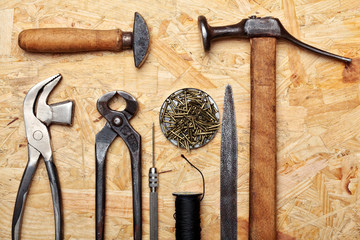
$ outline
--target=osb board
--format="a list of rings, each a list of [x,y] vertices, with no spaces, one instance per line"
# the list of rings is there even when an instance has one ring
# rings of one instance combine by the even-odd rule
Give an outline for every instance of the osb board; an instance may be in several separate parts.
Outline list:
[[[130,122],[142,136],[143,232],[144,240],[149,238],[148,170],[151,164],[151,124],[156,123],[156,165],[160,173],[159,202],[159,239],[175,239],[174,202],[173,191],[201,191],[201,177],[179,156],[182,152],[204,173],[206,184],[206,195],[201,204],[202,239],[220,239],[219,199],[220,195],[220,131],[207,146],[189,153],[170,144],[159,130],[158,115],[161,104],[170,93],[183,87],[202,88],[214,98],[222,113],[225,84],[231,84],[235,94],[238,143],[238,239],[247,239],[248,211],[250,83],[249,79],[250,49],[248,40],[229,40],[214,44],[209,55],[203,52],[197,22],[198,15],[205,15],[212,25],[232,24],[250,15],[278,17],[292,34],[312,45],[348,57],[358,57],[360,47],[360,2],[356,0],[276,0],[254,1],[250,0],[216,1],[197,0],[173,1],[27,1],[13,0],[0,2],[0,102],[1,110],[0,127],[0,239],[10,239],[12,214],[17,191],[27,160],[27,152],[22,105],[24,97],[29,89],[38,82],[59,72],[64,78],[50,97],[50,103],[71,99],[75,100],[75,119],[72,127],[51,125],[52,148],[61,183],[65,228],[65,239],[95,239],[95,170],[94,147],[95,134],[106,124],[96,109],[96,100],[110,90],[124,90],[136,96],[141,110]],[[342,75],[344,67],[342,63],[308,52],[280,40],[277,46],[277,112],[278,168],[277,219],[279,239],[360,239],[359,171],[360,137],[358,133],[360,117],[359,83],[355,81],[344,81]],[[134,11],[140,12],[147,21],[151,35],[151,49],[149,57],[141,69],[134,69],[132,51],[118,53],[104,52],[73,54],[33,54],[22,51],[17,44],[17,36],[22,29],[42,27],[74,27],[90,29],[115,29],[132,30]],[[130,160],[127,148],[118,138],[111,147],[107,161],[106,239],[132,239],[132,216]],[[41,162],[34,177],[26,204],[22,229],[22,239],[53,239],[54,227],[52,203],[45,165]]]

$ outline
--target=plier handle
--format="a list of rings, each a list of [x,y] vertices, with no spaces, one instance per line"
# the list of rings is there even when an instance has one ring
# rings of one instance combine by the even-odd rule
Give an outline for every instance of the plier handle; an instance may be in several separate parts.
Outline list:
[[[105,164],[106,154],[111,144],[117,136],[121,137],[129,149],[131,160],[132,182],[133,206],[133,215],[134,239],[139,240],[142,238],[142,212],[141,189],[141,137],[133,128],[128,121],[136,114],[138,107],[136,99],[128,93],[121,91],[112,91],[102,96],[97,103],[97,108],[99,112],[107,121],[104,127],[96,136],[95,150],[96,154],[96,239],[100,240],[104,239],[105,198]],[[126,108],[122,111],[116,111],[109,108],[109,101],[117,94],[126,100]]]
[[[53,202],[55,225],[55,239],[59,240],[63,239],[62,224],[61,197],[60,188],[57,171],[53,161],[53,156],[50,141],[50,135],[48,127],[51,123],[70,125],[72,124],[73,108],[73,102],[69,101],[48,105],[47,100],[48,96],[62,78],[60,74],[55,75],[55,76],[48,78],[32,87],[26,95],[23,106],[26,136],[28,143],[28,162],[21,180],[15,203],[12,225],[12,239],[16,240],[20,239],[20,233],[22,216],[29,188],[40,158],[43,157],[45,163],[49,178]]]

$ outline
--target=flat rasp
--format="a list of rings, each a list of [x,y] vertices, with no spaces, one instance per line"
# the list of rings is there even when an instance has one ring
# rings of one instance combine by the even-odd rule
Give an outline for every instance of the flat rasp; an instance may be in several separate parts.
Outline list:
[[[227,85],[225,91],[222,123],[221,138],[221,166],[220,179],[221,183],[220,210],[221,232],[221,240],[237,240],[237,140],[236,127],[234,103],[232,93],[232,89],[230,85]]]

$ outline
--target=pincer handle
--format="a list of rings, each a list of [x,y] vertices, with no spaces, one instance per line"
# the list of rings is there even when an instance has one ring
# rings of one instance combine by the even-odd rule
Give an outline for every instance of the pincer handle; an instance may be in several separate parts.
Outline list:
[[[20,240],[20,234],[22,217],[27,195],[29,190],[30,185],[37,166],[38,155],[33,158],[31,158],[24,172],[20,185],[16,200],[15,205],[12,223],[12,240]],[[52,195],[54,212],[55,224],[55,240],[63,240],[63,223],[61,207],[61,197],[59,181],[57,171],[51,157],[50,160],[46,160],[45,163],[47,169]],[[29,149],[29,154],[33,154],[33,150]]]
[[[20,234],[22,218],[25,204],[30,185],[37,166],[37,159],[34,158],[32,161],[29,161],[25,169],[19,188],[16,199],[13,216],[12,223],[12,240],[19,240],[20,238]]]
[[[136,150],[126,141],[125,141],[130,151],[131,160],[132,180],[133,204],[133,220],[134,236],[134,240],[142,240],[142,195],[141,188],[142,190],[141,169],[141,139],[140,135],[134,131],[132,135],[129,135],[129,139],[133,139],[132,145],[136,140],[138,148]]]
[[[61,204],[62,206],[61,197],[60,187],[59,180],[57,170],[51,158],[49,161],[45,160],[45,164],[47,169],[50,185],[52,196],[54,213],[55,225],[55,240],[62,240],[63,238],[63,222]]]
[[[105,181],[105,159],[101,159],[101,160],[96,162],[96,240],[103,240],[104,238],[104,228],[105,208],[105,203],[106,195],[105,186],[106,188]]]
[[[23,50],[31,52],[54,53],[69,53],[74,52],[97,51],[102,51],[106,50],[111,51],[119,51],[131,48],[132,44],[132,32],[123,32],[119,29],[111,30],[93,30],[69,28],[42,28],[40,29],[30,29],[22,31],[19,35],[18,40],[18,44]]]

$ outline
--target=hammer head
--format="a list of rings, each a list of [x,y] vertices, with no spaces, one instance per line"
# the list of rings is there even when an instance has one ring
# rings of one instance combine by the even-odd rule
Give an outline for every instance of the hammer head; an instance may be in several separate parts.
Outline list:
[[[144,62],[148,54],[150,36],[149,38],[149,31],[146,23],[142,16],[138,13],[137,12],[135,13],[133,30],[132,47],[133,48],[135,67],[140,68]]]
[[[210,26],[204,16],[199,16],[198,21],[199,27],[202,35],[204,50],[209,52],[210,48],[210,44],[213,40],[217,40],[225,38],[248,38],[265,37],[282,38],[294,44],[313,52],[342,61],[349,63],[352,61],[351,59],[336,55],[319,49],[302,42],[291,35],[284,27],[281,23],[279,19],[271,17],[265,17],[261,18],[254,16],[242,20],[238,23],[233,25],[214,27]]]

